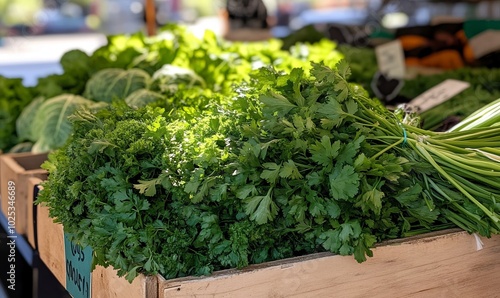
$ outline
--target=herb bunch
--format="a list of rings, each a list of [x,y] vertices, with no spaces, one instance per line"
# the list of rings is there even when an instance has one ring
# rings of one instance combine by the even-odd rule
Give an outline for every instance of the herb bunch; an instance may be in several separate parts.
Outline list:
[[[237,267],[321,251],[354,256],[360,263],[373,254],[370,249],[377,242],[457,225],[485,235],[498,231],[495,199],[499,195],[493,184],[481,190],[499,172],[492,171],[486,182],[477,181],[478,174],[449,160],[453,154],[485,167],[492,166],[483,156],[471,157],[467,148],[490,145],[460,141],[482,136],[460,132],[449,134],[428,132],[405,123],[405,119],[385,109],[378,101],[367,98],[364,90],[347,82],[350,70],[346,62],[340,62],[334,70],[314,63],[309,74],[297,68],[287,74],[264,68],[249,83],[240,85],[231,96],[215,95],[212,101],[195,100],[207,103],[195,111],[185,108],[167,113],[161,109],[149,107],[133,110],[122,104],[116,103],[94,115],[89,112],[80,112],[73,118],[74,136],[64,147],[52,154],[44,165],[50,174],[38,201],[48,203],[51,213],[79,243],[93,247],[97,264],[111,265],[131,281],[138,273],[161,274],[166,278],[206,274],[216,270]],[[490,138],[492,132],[484,128],[483,137]]]

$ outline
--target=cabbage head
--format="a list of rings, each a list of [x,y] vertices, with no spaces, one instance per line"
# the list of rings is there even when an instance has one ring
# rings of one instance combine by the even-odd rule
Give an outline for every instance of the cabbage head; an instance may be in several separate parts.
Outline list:
[[[36,97],[30,104],[25,107],[19,116],[16,120],[16,130],[18,137],[19,141],[30,141],[35,142],[38,137],[33,124],[35,118],[38,111],[40,107],[44,103],[45,99],[44,97]]]
[[[89,99],[96,101],[101,101],[111,103],[113,99],[124,99],[135,91],[142,89],[146,89],[149,87],[151,78],[148,73],[140,69],[132,69],[126,70],[114,68],[107,69],[104,69],[94,74],[87,83],[86,86],[84,96]]]
[[[198,86],[205,87],[205,82],[202,77],[195,73],[192,69],[184,68],[176,66],[169,64],[167,64],[153,74],[153,78],[152,89],[156,91],[165,92],[175,92],[182,86],[189,88],[193,86]]]
[[[151,103],[157,102],[158,101],[164,98],[164,96],[156,92],[149,90],[145,89],[141,89],[136,91],[131,94],[125,99],[125,103],[130,107],[135,108],[133,109],[141,108]]]
[[[46,100],[38,106],[31,123],[31,127],[25,127],[30,131],[29,138],[35,143],[32,149],[33,152],[46,152],[62,147],[72,133],[72,125],[68,117],[78,110],[86,108],[92,108],[96,103],[80,96],[69,94],[64,94]]]

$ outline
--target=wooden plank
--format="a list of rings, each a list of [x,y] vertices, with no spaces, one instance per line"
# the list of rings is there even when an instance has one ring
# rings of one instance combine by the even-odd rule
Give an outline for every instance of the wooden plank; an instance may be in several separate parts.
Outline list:
[[[1,209],[5,215],[8,208],[8,185],[9,181],[15,182],[15,229],[18,234],[26,236],[28,229],[33,230],[33,227],[28,228],[28,225],[32,225],[33,221],[29,221],[30,217],[32,220],[33,204],[33,198],[29,196],[28,178],[33,177],[37,177],[43,180],[47,178],[47,171],[40,168],[41,164],[47,159],[47,154],[19,153],[13,153],[11,154],[4,154],[0,156],[0,185]]]
[[[145,298],[157,298],[158,296],[157,291],[158,289],[156,276],[149,276],[139,275],[131,284],[124,277],[118,277],[117,273],[118,272],[111,267],[105,268],[98,265],[92,273],[92,297],[107,298],[120,298],[124,297]]]
[[[157,24],[156,19],[156,5],[154,0],[145,0],[146,26],[148,36],[152,36],[156,35],[156,28]]]
[[[35,195],[35,188],[37,188],[39,184],[43,182],[43,180],[37,177],[30,177],[27,179],[28,191],[28,206],[27,219],[28,225],[27,223],[26,237],[28,241],[32,248],[37,249],[37,245],[35,241],[36,225],[34,220],[37,207],[34,204],[34,200],[36,200]]]
[[[38,250],[41,259],[61,284],[65,287],[66,285],[66,274],[63,225],[54,223],[52,218],[49,217],[49,208],[42,204],[37,206],[37,230]]]
[[[7,155],[9,154],[5,154],[0,156],[0,200],[1,200],[0,204],[0,208],[3,214],[7,217],[8,213],[9,201],[9,193],[8,191],[9,181],[13,181],[17,186],[17,172],[22,172],[23,170],[21,167],[15,164],[11,165],[12,159]],[[17,196],[14,196],[16,199],[14,206],[17,210]]]
[[[326,253],[319,254],[256,266],[251,266],[245,270],[230,270],[202,278],[188,278],[168,280],[159,277],[159,297],[338,297],[473,297],[477,298],[498,296],[500,284],[496,281],[500,279],[500,236],[497,235],[490,239],[482,239],[485,248],[478,250],[475,237],[464,232],[449,232],[445,234],[435,234],[403,241],[396,241],[374,248],[374,257],[359,265],[351,256],[337,256]]]

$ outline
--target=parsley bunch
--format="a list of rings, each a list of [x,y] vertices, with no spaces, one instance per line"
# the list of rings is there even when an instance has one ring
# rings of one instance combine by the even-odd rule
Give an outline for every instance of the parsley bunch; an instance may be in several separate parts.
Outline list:
[[[138,273],[161,274],[167,278],[206,274],[215,270],[238,267],[321,251],[329,251],[343,255],[353,255],[360,262],[372,255],[371,248],[376,242],[458,225],[469,231],[478,231],[485,235],[497,231],[495,173],[484,182],[476,181],[479,174],[448,160],[453,159],[480,162],[481,167],[493,166],[480,156],[472,158],[466,148],[475,144],[461,142],[476,137],[492,138],[493,131],[472,134],[461,132],[447,134],[424,131],[405,123],[405,119],[385,109],[378,101],[367,98],[365,91],[347,82],[350,72],[347,62],[340,62],[334,70],[314,63],[309,73],[297,68],[287,74],[264,68],[249,82],[238,86],[232,95],[208,94],[212,100],[194,100],[197,109],[189,109],[189,101],[169,102],[170,111],[149,107],[133,110],[122,104],[116,103],[96,113],[80,112],[73,118],[74,136],[65,146],[51,155],[44,166],[50,173],[38,200],[48,204],[51,213],[77,241],[94,249],[96,264],[112,266],[131,281]],[[487,186],[482,190],[474,184]]]

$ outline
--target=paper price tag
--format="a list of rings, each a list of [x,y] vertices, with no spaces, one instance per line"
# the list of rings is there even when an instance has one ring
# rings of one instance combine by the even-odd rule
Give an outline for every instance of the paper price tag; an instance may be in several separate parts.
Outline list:
[[[91,248],[89,247],[82,248],[82,247],[72,242],[68,234],[64,233],[66,267],[66,289],[73,298],[91,298],[91,269],[93,253]]]
[[[408,105],[418,108],[420,112],[424,112],[450,99],[461,92],[469,87],[471,85],[468,83],[463,81],[448,79],[434,87],[425,92],[411,101]]]
[[[401,79],[405,77],[406,72],[406,68],[403,48],[401,43],[398,39],[381,45],[376,47],[375,50],[379,72],[390,78]]]

